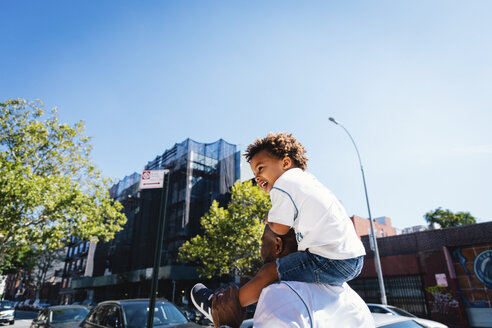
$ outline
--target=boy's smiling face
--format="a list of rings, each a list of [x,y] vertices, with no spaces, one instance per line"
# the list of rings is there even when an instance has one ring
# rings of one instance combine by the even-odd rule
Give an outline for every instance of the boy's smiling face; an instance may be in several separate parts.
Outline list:
[[[289,157],[285,157],[282,159],[277,158],[271,154],[266,150],[262,150],[253,156],[250,163],[251,168],[255,176],[255,180],[261,188],[269,193],[275,182],[283,173],[289,169],[294,167],[292,161]]]

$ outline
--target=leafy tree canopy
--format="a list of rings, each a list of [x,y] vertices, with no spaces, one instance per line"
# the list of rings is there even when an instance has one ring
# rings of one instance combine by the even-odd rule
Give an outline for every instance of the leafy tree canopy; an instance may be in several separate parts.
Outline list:
[[[442,228],[446,228],[470,224],[476,224],[476,219],[468,212],[461,212],[453,213],[448,209],[444,210],[440,207],[435,210],[427,213],[423,216],[432,229],[436,224]]]
[[[217,275],[229,274],[233,272],[239,275],[253,275],[262,264],[260,253],[260,241],[264,227],[263,220],[271,206],[269,195],[256,186],[253,186],[251,181],[237,182],[232,188],[232,197],[227,209],[219,207],[217,202],[213,202],[207,214],[201,218],[201,225],[204,231],[204,235],[198,235],[182,245],[179,251],[179,256],[182,261],[198,263],[200,275],[210,278]]]
[[[125,216],[120,212],[122,208],[121,204],[110,199],[108,189],[110,181],[101,177],[101,173],[91,160],[90,155],[92,149],[89,138],[84,135],[84,123],[78,122],[72,126],[58,122],[56,108],[47,116],[40,101],[31,102],[21,99],[0,102],[0,270],[4,269],[20,258],[16,253],[30,247],[37,251],[57,249],[62,246],[67,237],[72,235],[84,239],[96,238],[106,241],[114,237],[115,232],[119,231],[126,222]]]

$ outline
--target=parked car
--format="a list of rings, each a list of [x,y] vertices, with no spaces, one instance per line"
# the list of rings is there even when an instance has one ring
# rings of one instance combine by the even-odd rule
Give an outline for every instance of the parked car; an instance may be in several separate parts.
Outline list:
[[[429,328],[447,328],[447,326],[441,323],[434,321],[426,319],[420,318],[400,308],[393,306],[387,305],[368,303],[369,310],[373,313],[379,313],[389,315],[408,317],[412,319],[420,324],[424,327]]]
[[[149,299],[130,299],[128,300],[106,301],[100,303],[92,309],[86,318],[80,324],[80,328],[99,328],[103,327],[118,328],[145,328],[147,323]],[[174,304],[165,300],[157,300],[155,305],[154,320],[154,327],[174,327],[178,328],[201,327],[195,323],[191,322],[178,310]]]
[[[95,300],[90,299],[86,299],[80,304],[83,305],[89,308],[90,309],[97,305],[97,302],[93,301]]]
[[[35,300],[30,299],[26,299],[26,300],[20,302],[16,307],[16,309],[26,311],[26,310],[30,310],[32,305],[34,301]]]
[[[415,321],[415,318],[406,317],[402,316],[390,315],[378,313],[372,313],[375,322],[375,326],[379,328],[422,328],[425,327]]]
[[[86,317],[90,310],[87,307],[78,305],[61,305],[59,306],[52,306],[48,307],[41,311],[37,317],[32,322],[30,328],[63,328],[78,327],[79,323]]]
[[[9,301],[3,300],[5,301],[0,301],[0,323],[8,323],[12,326],[15,322],[15,307],[13,303]]]
[[[43,300],[36,299],[32,305],[31,308],[34,310],[39,311],[44,309],[50,306],[51,304],[45,299],[41,299]]]

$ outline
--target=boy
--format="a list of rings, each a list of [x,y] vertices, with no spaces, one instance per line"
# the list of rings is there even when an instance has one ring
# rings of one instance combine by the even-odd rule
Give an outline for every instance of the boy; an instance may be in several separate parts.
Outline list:
[[[304,147],[291,134],[281,133],[269,133],[267,137],[257,140],[248,147],[245,156],[251,167],[258,185],[270,195],[272,207],[268,214],[266,222],[274,233],[285,236],[292,227],[297,235],[298,251],[263,266],[254,278],[239,289],[239,301],[242,307],[256,303],[263,288],[279,280],[339,285],[356,277],[362,268],[365,249],[356,234],[353,225],[343,207],[335,196],[313,176],[305,172],[307,161]],[[211,320],[211,300],[214,293],[202,284],[197,284],[192,288],[191,297],[194,305]]]

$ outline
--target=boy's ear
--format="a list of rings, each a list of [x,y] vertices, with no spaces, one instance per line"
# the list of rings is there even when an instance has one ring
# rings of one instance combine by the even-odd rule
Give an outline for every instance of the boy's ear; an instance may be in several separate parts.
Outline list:
[[[282,159],[282,165],[283,169],[287,170],[288,169],[289,169],[293,167],[293,163],[290,157],[287,156]]]

